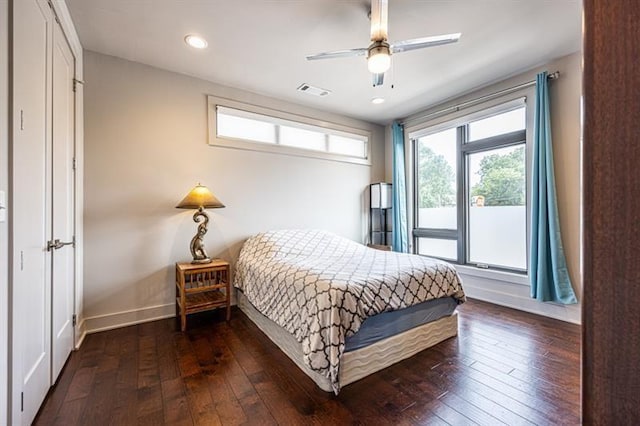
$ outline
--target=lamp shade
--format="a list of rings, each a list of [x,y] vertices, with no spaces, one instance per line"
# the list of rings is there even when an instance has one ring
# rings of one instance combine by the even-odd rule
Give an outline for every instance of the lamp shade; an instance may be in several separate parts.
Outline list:
[[[211,192],[206,186],[198,184],[184,197],[176,207],[176,208],[187,209],[212,208],[223,208],[225,207]]]
[[[381,183],[375,183],[370,185],[370,190],[371,202],[370,204],[371,208],[382,209],[388,209],[392,208],[392,184],[380,182]]]

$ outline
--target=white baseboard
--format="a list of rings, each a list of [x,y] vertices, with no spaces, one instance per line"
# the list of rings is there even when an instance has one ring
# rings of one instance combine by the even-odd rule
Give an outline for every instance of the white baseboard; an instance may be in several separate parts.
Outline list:
[[[175,303],[170,304],[160,305],[114,313],[87,317],[83,320],[85,332],[87,334],[114,329],[151,321],[174,317],[175,315]]]
[[[557,303],[543,303],[529,297],[529,287],[521,284],[504,282],[461,274],[465,292],[468,297],[511,308],[572,323],[577,324],[581,324],[581,304],[565,305]]]
[[[78,350],[82,344],[87,333],[86,328],[86,322],[84,318],[83,318],[78,325],[76,331],[76,336],[75,349]]]

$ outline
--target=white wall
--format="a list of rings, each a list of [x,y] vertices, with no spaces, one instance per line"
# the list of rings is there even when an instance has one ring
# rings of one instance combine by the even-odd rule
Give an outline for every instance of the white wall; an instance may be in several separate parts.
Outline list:
[[[364,241],[367,229],[366,212],[363,196],[368,184],[384,177],[384,129],[379,126],[296,105],[93,52],[85,52],[84,72],[85,82],[84,278],[84,313],[87,331],[91,331],[174,314],[174,262],[190,260],[189,243],[196,229],[190,210],[178,210],[174,207],[198,181],[207,186],[227,207],[208,211],[211,219],[205,242],[210,255],[235,262],[244,239],[258,232],[278,228],[324,228],[358,241]],[[373,131],[372,166],[210,146],[207,142],[207,95],[219,96]]]
[[[8,404],[8,365],[7,361],[9,344],[8,333],[8,322],[9,318],[8,305],[8,223],[5,215],[5,221],[0,223],[0,424],[8,424],[7,408]],[[8,199],[8,169],[9,165],[8,156],[8,36],[8,0],[0,0],[0,191],[4,191]],[[8,214],[5,209],[4,214]]]
[[[536,74],[544,70],[551,72],[560,71],[560,79],[550,82],[551,114],[555,172],[562,237],[570,276],[579,301],[582,295],[582,272],[581,265],[582,219],[581,212],[582,198],[581,175],[581,129],[580,106],[582,78],[581,52],[577,52],[544,65],[433,107],[416,115],[421,115],[523,83],[535,79]],[[580,304],[567,306],[551,303],[540,303],[530,298],[527,278],[469,267],[459,267],[467,294],[471,297],[572,322],[580,322]],[[386,157],[392,156],[390,137],[385,142]],[[386,175],[389,180],[392,175],[391,165],[387,162]]]

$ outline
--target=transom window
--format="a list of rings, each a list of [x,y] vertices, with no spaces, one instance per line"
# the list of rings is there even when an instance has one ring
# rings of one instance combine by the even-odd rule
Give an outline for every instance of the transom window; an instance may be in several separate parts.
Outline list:
[[[487,114],[474,114],[473,119],[458,121],[449,125],[440,125],[436,128],[424,128],[410,134],[413,152],[414,186],[414,251],[419,254],[446,259],[457,263],[474,265],[483,268],[491,268],[523,272],[527,271],[527,172],[526,149],[526,108],[524,100],[491,109]]]
[[[370,132],[283,112],[213,97],[209,97],[210,138],[208,142],[212,145],[329,159],[364,164],[370,164],[369,146]]]

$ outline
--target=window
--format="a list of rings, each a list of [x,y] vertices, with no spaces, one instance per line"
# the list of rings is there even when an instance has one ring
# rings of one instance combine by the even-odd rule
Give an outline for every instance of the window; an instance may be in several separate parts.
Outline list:
[[[245,139],[257,142],[270,143],[276,143],[276,128],[274,124],[262,121],[258,115],[249,113],[240,114],[238,110],[235,115],[230,113],[232,111],[226,112],[224,108],[219,108],[217,112],[217,132],[218,136],[224,136],[232,138]]]
[[[209,143],[212,145],[321,158],[370,165],[369,146],[370,133],[368,131],[320,121],[292,114],[209,96],[209,118],[210,122]]]
[[[527,272],[527,185],[526,138],[526,107],[522,99],[451,123],[432,128],[424,128],[410,133],[414,163],[414,225],[413,234],[416,253],[480,267]]]

